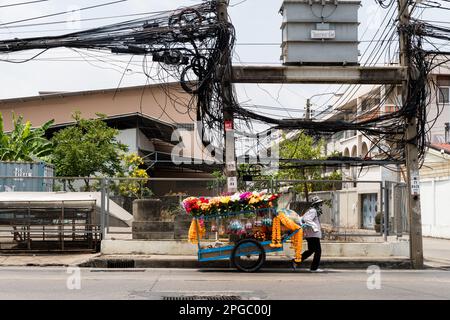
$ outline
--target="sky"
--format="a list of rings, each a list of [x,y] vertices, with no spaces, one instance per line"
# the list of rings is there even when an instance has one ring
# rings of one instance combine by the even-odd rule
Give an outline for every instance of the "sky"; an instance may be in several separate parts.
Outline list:
[[[34,55],[37,51],[20,52],[8,55],[0,54],[0,100],[2,99],[37,95],[41,91],[78,91],[122,87],[145,84],[147,79],[141,72],[142,57],[134,57],[131,61],[129,56],[113,56],[106,51],[104,55],[108,58],[108,63],[80,57],[78,53],[63,48],[49,50],[37,59],[21,64],[12,64],[1,61],[7,59],[25,59]],[[7,39],[61,34],[122,21],[128,18],[120,18],[89,21],[77,21],[93,18],[168,10],[195,4],[200,0],[130,0],[105,7],[82,11],[75,11],[80,8],[113,1],[114,0],[74,0],[70,1],[50,0],[22,6],[4,7],[9,4],[22,2],[26,0],[0,0],[0,39]],[[279,64],[281,36],[281,16],[279,12],[282,0],[231,0],[229,13],[237,34],[237,43],[233,61],[238,64]],[[344,92],[347,86],[333,85],[255,85],[248,84],[235,86],[241,102],[271,106],[263,112],[283,117],[301,117],[308,97],[318,94]],[[377,35],[383,22],[393,23],[387,19],[387,10],[381,8],[372,0],[363,0],[359,13],[359,37],[361,42],[359,49],[363,55],[371,39]],[[313,109],[320,111],[334,102],[342,102],[345,97],[335,98],[330,94],[313,99]],[[12,24],[10,22],[54,13],[71,10],[71,14]],[[426,10],[425,15],[437,20],[449,21],[448,11],[428,12],[433,10]],[[21,24],[43,23],[41,22],[63,22],[44,26],[17,27]],[[357,90],[368,90],[369,86],[364,86]],[[368,53],[376,50],[369,47]],[[253,45],[257,43],[264,43],[268,45]],[[102,56],[104,54],[84,52]],[[125,68],[127,70],[121,82]]]

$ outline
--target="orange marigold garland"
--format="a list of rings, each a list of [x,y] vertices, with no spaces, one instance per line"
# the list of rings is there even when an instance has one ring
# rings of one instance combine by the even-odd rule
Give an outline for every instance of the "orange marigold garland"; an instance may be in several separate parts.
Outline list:
[[[277,216],[273,218],[272,229],[272,242],[269,247],[278,248],[282,247],[281,238],[281,227],[280,218]]]
[[[189,229],[188,238],[189,242],[193,244],[197,244],[198,242],[198,238],[202,238],[205,236],[206,232],[206,230],[204,224],[199,221],[198,220],[198,225],[199,237],[197,235],[197,219],[192,219],[191,224]]]
[[[303,239],[303,232],[302,228],[289,218],[282,212],[279,212],[277,217],[273,220],[275,225],[275,219],[277,219],[278,223],[278,231],[280,228],[280,224],[284,225],[287,228],[292,231],[298,230],[291,239],[291,246],[295,251],[295,262],[299,264],[302,260],[301,258]],[[276,238],[276,243],[280,243],[281,247],[281,237],[279,230]],[[271,243],[274,244],[274,241]],[[275,246],[270,245],[273,247]]]
[[[295,257],[294,261],[297,263],[301,263],[302,261],[302,255],[303,235],[303,230],[301,227],[298,232],[294,235],[292,239],[292,243],[294,247],[295,251]]]
[[[279,212],[278,216],[282,224],[287,228],[292,231],[298,230],[300,227],[293,221],[284,214],[285,213]]]

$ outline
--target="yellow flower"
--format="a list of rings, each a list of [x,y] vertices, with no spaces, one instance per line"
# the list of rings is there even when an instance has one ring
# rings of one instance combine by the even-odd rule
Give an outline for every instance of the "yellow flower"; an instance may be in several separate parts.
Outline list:
[[[226,197],[222,197],[220,198],[220,202],[223,204],[228,204],[230,202],[231,198],[232,197],[227,196]]]

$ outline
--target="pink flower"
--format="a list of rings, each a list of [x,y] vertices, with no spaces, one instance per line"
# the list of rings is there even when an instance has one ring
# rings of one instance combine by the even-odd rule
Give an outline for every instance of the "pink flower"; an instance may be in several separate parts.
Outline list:
[[[243,200],[245,200],[251,197],[252,196],[252,192],[244,192],[246,193],[242,193],[240,196],[240,199]]]

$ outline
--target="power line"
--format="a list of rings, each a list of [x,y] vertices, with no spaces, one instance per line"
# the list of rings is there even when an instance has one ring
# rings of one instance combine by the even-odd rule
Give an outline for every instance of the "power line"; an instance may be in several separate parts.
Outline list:
[[[147,12],[131,14],[120,15],[101,17],[88,18],[82,19],[58,21],[41,23],[28,24],[18,25],[6,27],[0,27],[1,28],[9,28],[7,29],[16,28],[32,27],[48,25],[62,24],[66,24],[69,22],[81,22],[92,21],[105,20],[122,18],[147,15],[151,16],[159,14],[169,12],[167,11],[154,11],[150,12]],[[61,30],[37,30],[32,32],[42,32],[63,31],[69,31],[73,29],[63,29]],[[24,31],[24,33],[28,33],[30,31]],[[77,30],[82,30],[81,28]],[[71,13],[71,11],[67,13]],[[129,0],[122,0],[127,1]]]
[[[0,8],[4,8],[20,6],[25,5],[38,3],[42,2],[46,2],[49,0],[34,0],[36,1],[32,1],[17,3],[4,5],[0,5]]]
[[[86,7],[81,8],[77,10],[67,11],[50,14],[40,16],[36,17],[18,20],[0,24],[0,26],[5,26],[18,23],[23,22],[41,19],[51,17],[72,13],[75,11],[81,11],[93,9],[111,5],[119,3],[129,1],[127,0],[119,0],[111,2],[110,2],[92,6]]]

